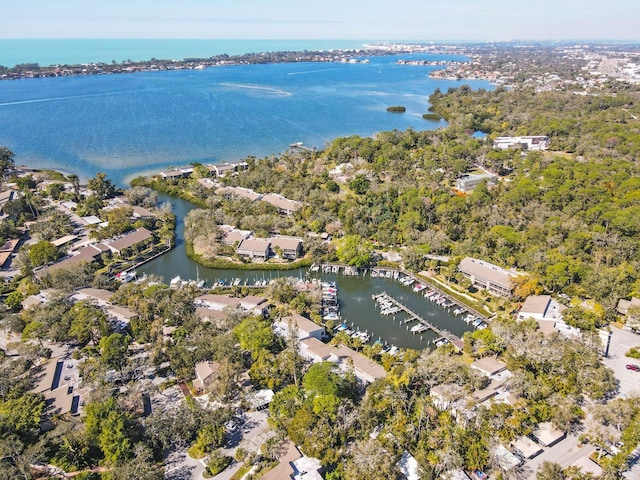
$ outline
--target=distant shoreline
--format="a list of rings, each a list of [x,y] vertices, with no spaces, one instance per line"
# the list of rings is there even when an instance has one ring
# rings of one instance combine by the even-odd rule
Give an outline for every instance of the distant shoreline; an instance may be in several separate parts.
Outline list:
[[[383,56],[403,54],[425,53],[434,55],[453,54],[464,55],[464,48],[458,47],[412,44],[387,44],[376,46],[367,45],[361,48],[318,50],[278,51],[240,54],[236,55],[220,54],[209,57],[187,57],[181,60],[160,59],[152,58],[148,60],[136,61],[75,63],[60,63],[47,66],[42,66],[37,63],[22,63],[9,67],[0,65],[0,80],[13,80],[29,78],[39,78],[96,75],[174,70],[203,70],[209,67],[264,64],[317,62],[318,63],[358,63],[361,57]]]

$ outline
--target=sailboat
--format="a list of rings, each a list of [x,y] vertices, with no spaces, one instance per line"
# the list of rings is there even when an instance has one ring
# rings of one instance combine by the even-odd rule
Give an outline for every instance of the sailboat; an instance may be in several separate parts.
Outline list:
[[[202,279],[202,281],[199,276],[199,272],[198,265],[196,265],[196,287],[198,288],[202,288],[205,286],[206,280]]]

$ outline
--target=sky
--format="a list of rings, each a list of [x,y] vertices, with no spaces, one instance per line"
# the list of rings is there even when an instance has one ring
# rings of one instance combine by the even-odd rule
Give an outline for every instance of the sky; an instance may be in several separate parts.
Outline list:
[[[219,39],[356,39],[386,41],[400,40],[433,41],[451,40],[466,41],[550,40],[584,39],[589,40],[640,40],[640,0],[532,0],[270,0],[0,0],[2,19],[0,23],[0,38],[150,38]]]

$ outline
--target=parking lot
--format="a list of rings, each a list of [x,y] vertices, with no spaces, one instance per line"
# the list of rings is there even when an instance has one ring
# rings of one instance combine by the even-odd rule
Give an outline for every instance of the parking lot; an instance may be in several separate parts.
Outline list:
[[[614,327],[612,327],[612,331],[611,342],[609,352],[609,357],[604,359],[604,364],[613,370],[615,376],[619,383],[619,395],[623,398],[628,398],[633,395],[640,395],[640,372],[625,368],[629,364],[640,365],[640,360],[633,359],[625,356],[625,353],[632,347],[640,346],[640,335]]]

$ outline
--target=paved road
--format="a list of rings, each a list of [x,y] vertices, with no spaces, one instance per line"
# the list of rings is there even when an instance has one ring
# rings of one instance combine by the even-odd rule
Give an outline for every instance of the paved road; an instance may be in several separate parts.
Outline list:
[[[640,335],[624,330],[618,328],[612,327],[612,331],[611,342],[609,352],[609,357],[604,359],[604,364],[613,370],[615,376],[619,383],[619,397],[628,398],[633,395],[640,395],[640,372],[636,372],[632,370],[627,370],[625,366],[631,363],[640,365],[640,361],[624,356],[630,347],[640,346]]]

